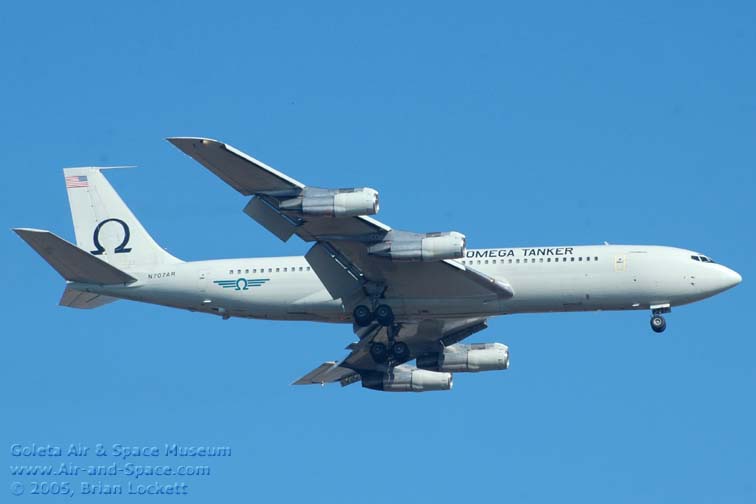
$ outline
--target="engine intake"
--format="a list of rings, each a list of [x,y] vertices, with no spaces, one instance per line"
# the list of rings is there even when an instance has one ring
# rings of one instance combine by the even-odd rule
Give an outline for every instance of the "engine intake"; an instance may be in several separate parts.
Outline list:
[[[417,392],[450,390],[453,386],[451,373],[439,372],[413,368],[408,366],[396,366],[391,373],[366,373],[362,375],[362,383],[363,387],[375,390],[395,392]]]
[[[382,241],[368,247],[368,253],[372,255],[387,257],[395,261],[422,261],[426,262],[439,261],[447,259],[455,259],[463,257],[466,244],[466,236],[458,232],[414,233],[399,231],[390,231]]]
[[[417,368],[435,371],[456,372],[473,372],[509,369],[509,351],[506,345],[499,343],[484,343],[467,345],[457,344],[446,347],[443,352],[426,354],[417,357]]]
[[[287,211],[295,211],[305,216],[322,217],[349,217],[363,215],[372,215],[377,213],[379,209],[379,195],[377,191],[371,188],[326,189],[322,188],[306,187],[299,196],[280,202],[279,209]]]

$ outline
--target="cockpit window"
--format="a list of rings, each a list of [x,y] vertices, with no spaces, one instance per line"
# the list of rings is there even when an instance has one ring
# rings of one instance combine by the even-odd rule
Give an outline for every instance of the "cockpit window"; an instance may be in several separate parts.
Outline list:
[[[708,263],[714,263],[716,262],[712,259],[708,257],[704,256],[694,256],[696,255],[692,256],[691,257],[692,260]]]

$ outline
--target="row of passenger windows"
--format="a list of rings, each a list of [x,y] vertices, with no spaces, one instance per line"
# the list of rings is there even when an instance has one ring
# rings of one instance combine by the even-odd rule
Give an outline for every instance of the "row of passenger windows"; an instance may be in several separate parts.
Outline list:
[[[302,266],[297,267],[285,267],[267,268],[240,269],[235,270],[230,268],[229,274],[233,275],[234,273],[239,274],[246,274],[267,273],[272,273],[275,271],[276,273],[283,272],[298,272],[309,271],[312,269],[308,266],[304,267]]]
[[[535,262],[544,263],[550,263],[569,262],[582,262],[584,261],[589,262],[591,261],[596,262],[599,260],[598,256],[590,257],[584,257],[563,257],[561,258],[557,257],[553,258],[549,257],[530,258],[529,262],[528,258],[520,259],[499,259],[498,264],[516,264],[537,263]],[[462,264],[470,265],[477,264],[477,265],[484,264],[497,264],[497,258],[489,261],[488,259],[483,260],[478,259],[476,260],[461,260]]]

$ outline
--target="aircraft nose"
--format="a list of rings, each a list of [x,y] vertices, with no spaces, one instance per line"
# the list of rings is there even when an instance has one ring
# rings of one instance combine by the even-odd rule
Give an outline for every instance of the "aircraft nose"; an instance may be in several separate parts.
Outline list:
[[[722,280],[724,289],[728,289],[734,287],[742,282],[742,278],[740,274],[733,270],[727,267],[723,267],[722,272]]]

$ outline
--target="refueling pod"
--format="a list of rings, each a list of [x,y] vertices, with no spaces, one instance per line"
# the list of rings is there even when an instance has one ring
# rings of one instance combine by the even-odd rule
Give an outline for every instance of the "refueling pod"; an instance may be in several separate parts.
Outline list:
[[[446,347],[443,352],[425,354],[417,357],[416,362],[418,368],[435,371],[456,372],[473,372],[509,369],[509,351],[506,345],[499,343],[482,343],[468,345],[456,344]]]
[[[374,390],[397,392],[417,392],[450,390],[453,386],[451,373],[443,372],[438,372],[420,369],[404,365],[400,365],[385,373],[366,373],[362,374],[362,386]]]

